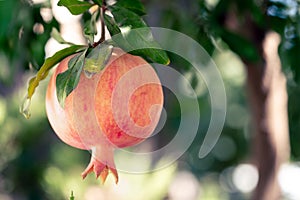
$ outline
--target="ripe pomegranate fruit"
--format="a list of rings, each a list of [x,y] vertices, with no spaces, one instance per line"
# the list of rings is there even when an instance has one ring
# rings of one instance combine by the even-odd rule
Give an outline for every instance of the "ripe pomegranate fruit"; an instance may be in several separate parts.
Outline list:
[[[117,184],[118,180],[118,174],[114,162],[113,155],[114,149],[127,147],[135,145],[141,142],[151,135],[157,124],[161,113],[163,101],[163,94],[161,84],[157,75],[152,66],[140,57],[128,54],[117,48],[114,48],[112,55],[107,65],[102,71],[91,78],[87,78],[82,71],[78,86],[74,89],[66,99],[64,108],[61,107],[57,99],[56,92],[56,76],[68,69],[68,61],[73,57],[71,56],[65,59],[58,65],[51,78],[48,87],[46,97],[46,109],[48,118],[53,129],[60,139],[71,146],[82,149],[91,150],[92,157],[89,164],[82,174],[84,179],[89,172],[95,171],[96,177],[100,177],[104,184],[109,171],[113,174]]]

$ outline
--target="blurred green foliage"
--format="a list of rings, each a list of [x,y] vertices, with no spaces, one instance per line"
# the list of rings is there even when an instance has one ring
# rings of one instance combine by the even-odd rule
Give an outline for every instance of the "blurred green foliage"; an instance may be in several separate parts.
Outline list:
[[[75,149],[64,144],[56,137],[48,123],[45,115],[44,102],[47,81],[40,86],[32,103],[32,116],[31,120],[26,120],[19,113],[18,108],[25,92],[28,77],[33,75],[28,66],[37,69],[42,65],[45,56],[44,47],[49,38],[52,27],[60,28],[58,22],[53,18],[49,21],[45,22],[41,16],[40,8],[50,8],[50,2],[46,1],[42,4],[33,4],[30,0],[15,1],[5,0],[0,2],[0,184],[0,199],[66,199],[70,196],[70,192],[74,190],[75,199],[93,199],[89,194],[94,194],[103,199],[108,196],[115,199],[164,199],[168,199],[170,184],[179,171],[189,171],[199,180],[202,190],[200,199],[246,199],[247,195],[235,189],[228,189],[231,183],[229,179],[220,184],[219,180],[223,172],[241,163],[247,163],[251,161],[249,145],[252,139],[249,112],[246,101],[245,74],[240,55],[255,60],[255,53],[251,45],[245,45],[244,39],[234,42],[236,38],[219,24],[219,20],[230,4],[236,4],[239,8],[240,15],[250,8],[257,23],[270,26],[282,35],[282,40],[280,52],[284,69],[288,79],[289,105],[289,118],[292,160],[299,161],[300,157],[299,135],[300,121],[300,112],[299,99],[300,89],[298,85],[300,69],[298,65],[298,57],[300,53],[300,37],[299,2],[295,0],[285,1],[270,1],[267,8],[268,20],[261,13],[254,1],[232,1],[219,0],[196,1],[172,0],[160,1],[156,0],[144,1],[147,14],[145,19],[151,26],[164,27],[179,31],[188,35],[200,43],[214,59],[223,77],[226,89],[227,99],[227,114],[226,123],[221,136],[213,151],[203,159],[198,159],[198,152],[208,126],[210,118],[210,109],[209,94],[205,85],[195,74],[189,63],[176,55],[170,54],[171,66],[187,77],[191,82],[198,95],[199,106],[201,113],[201,119],[197,136],[187,152],[180,159],[177,163],[158,172],[141,175],[121,173],[122,182],[115,187],[111,178],[104,187],[90,175],[85,181],[81,181],[80,174],[89,160],[89,152]],[[164,146],[173,138],[180,121],[180,108],[175,96],[165,88],[165,108],[168,114],[167,122],[161,133],[151,138],[151,144],[157,149]],[[33,26],[43,26],[43,33],[38,33]],[[117,159],[127,161],[121,154]],[[245,52],[238,52],[241,48]]]

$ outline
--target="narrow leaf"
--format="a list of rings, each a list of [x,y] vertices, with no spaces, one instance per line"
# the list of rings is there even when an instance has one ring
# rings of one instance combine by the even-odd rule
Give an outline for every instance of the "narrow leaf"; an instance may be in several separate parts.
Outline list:
[[[85,62],[84,71],[88,78],[89,78],[93,75],[99,72],[104,68],[112,54],[113,46],[102,43],[95,47],[87,56],[85,60]]]
[[[103,0],[94,0],[92,1],[101,7],[102,6]]]
[[[138,28],[147,27],[146,23],[143,20],[140,16],[129,10],[125,8],[117,6],[118,5],[112,5],[114,6],[109,6],[109,8],[111,11],[113,15],[116,22],[118,23],[119,27],[125,27]]]
[[[51,57],[47,58],[44,63],[41,67],[39,71],[37,72],[36,76],[30,79],[29,82],[26,98],[23,100],[21,105],[20,106],[20,112],[28,119],[30,116],[30,105],[31,99],[35,91],[39,84],[39,82],[46,78],[51,68],[61,61],[63,59],[68,56],[77,52],[78,52],[82,51],[88,47],[80,45],[79,45],[75,45],[64,49],[57,52]]]
[[[140,16],[144,15],[146,14],[145,9],[143,5],[140,0],[118,0],[116,4],[114,5],[116,6],[125,8],[135,13]]]
[[[76,45],[70,42],[65,41],[62,37],[58,31],[55,27],[53,27],[51,33],[51,37],[53,38],[58,42],[62,44],[63,44]]]
[[[64,6],[74,15],[78,15],[83,13],[89,9],[89,8],[94,5],[90,3],[85,1],[73,0],[60,0],[57,5],[60,6]]]
[[[121,31],[117,24],[112,17],[106,14],[104,16],[104,21],[107,28],[111,35],[112,36],[118,34],[122,33],[121,32]]]
[[[94,40],[94,35],[98,34],[97,33],[97,29],[96,25],[97,17],[99,13],[98,12],[94,12],[91,17],[91,19],[85,22],[84,29],[84,34],[85,36],[88,40],[90,44],[93,44]]]
[[[105,24],[109,32],[110,32],[111,36],[116,36],[111,38],[117,45],[118,46],[126,51],[128,51],[132,49],[132,48],[128,42],[125,39],[121,33],[121,31],[117,24],[113,18],[105,14],[104,17]]]
[[[61,50],[57,52],[51,57],[47,58],[44,63],[41,67],[36,76],[32,78],[29,82],[27,98],[30,99],[34,93],[36,88],[39,84],[39,82],[46,78],[46,77],[48,74],[50,69],[62,60],[68,56],[77,52],[84,51],[82,50],[86,49],[86,46],[80,45],[75,45]]]
[[[85,51],[75,56],[69,61],[68,65],[68,69],[64,72],[60,74],[57,75],[56,82],[56,87],[57,97],[59,102],[62,107],[64,107],[65,100],[70,93],[77,87],[80,77],[84,63],[85,56],[87,49]]]

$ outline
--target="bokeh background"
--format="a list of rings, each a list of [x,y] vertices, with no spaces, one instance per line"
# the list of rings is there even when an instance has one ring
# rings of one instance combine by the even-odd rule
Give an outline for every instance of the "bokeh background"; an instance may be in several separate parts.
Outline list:
[[[148,14],[144,18],[150,26],[170,28],[186,34],[200,43],[213,58],[224,80],[227,98],[227,112],[226,121],[221,136],[213,150],[203,159],[198,158],[198,153],[210,121],[210,109],[209,94],[204,82],[192,70],[189,63],[177,56],[170,54],[172,68],[176,69],[190,81],[198,97],[201,119],[197,136],[188,150],[181,158],[167,167],[156,172],[143,174],[133,174],[120,172],[120,181],[118,185],[115,184],[111,175],[104,186],[90,174],[83,182],[80,175],[90,160],[90,153],[70,147],[59,140],[49,125],[45,112],[45,96],[48,79],[42,82],[33,98],[31,109],[32,116],[28,121],[20,114],[19,107],[25,96],[28,80],[42,64],[44,59],[64,47],[49,37],[52,27],[58,28],[66,40],[82,45],[86,42],[81,34],[82,20],[80,16],[71,16],[66,9],[56,6],[57,1],[41,0],[0,0],[0,200],[55,199],[69,199],[72,190],[76,199],[96,200],[105,199],[133,200],[137,199],[152,200],[161,199],[204,200],[249,199],[258,181],[258,174],[253,162],[251,145],[253,141],[250,125],[250,115],[245,86],[246,75],[244,65],[240,57],[230,49],[224,41],[215,37],[210,30],[215,28],[209,22],[209,13],[219,1],[215,0],[192,1],[178,0],[143,0]],[[300,199],[300,144],[300,103],[300,88],[294,78],[297,74],[297,68],[290,68],[282,62],[286,74],[289,98],[288,107],[291,151],[290,161],[282,166],[279,176],[279,182],[283,195],[283,199]],[[299,1],[295,0],[284,1],[276,0],[272,12],[274,26],[278,28],[284,39],[282,45],[290,51],[287,55],[282,53],[282,58],[291,60],[295,66],[300,52],[299,38],[300,34]],[[180,109],[178,101],[172,92],[165,88],[165,107],[167,114],[167,120],[161,133],[148,140],[139,147],[143,149],[157,149],[164,146],[175,136],[180,120]],[[130,162],[137,165],[154,165],[165,158],[149,158],[149,163],[141,163],[126,157],[120,153],[114,158],[121,162]],[[239,48],[244,48],[242,43]]]

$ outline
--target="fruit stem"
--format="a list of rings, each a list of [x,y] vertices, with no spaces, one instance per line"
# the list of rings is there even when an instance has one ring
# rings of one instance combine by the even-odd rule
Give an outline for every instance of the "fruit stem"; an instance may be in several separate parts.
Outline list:
[[[101,29],[101,36],[98,42],[96,42],[91,46],[95,47],[97,46],[101,43],[105,41],[105,30],[104,15],[107,8],[106,9],[106,4],[105,0],[103,0],[103,1],[102,5],[100,9],[100,13]]]

